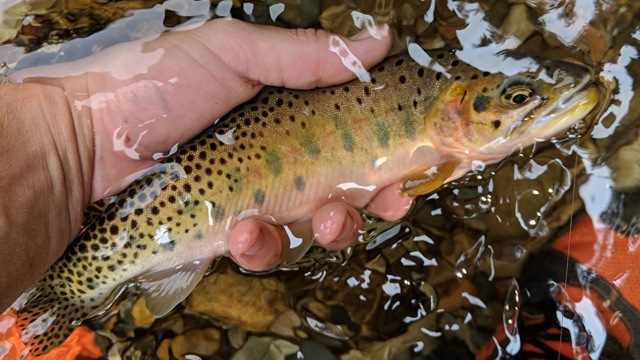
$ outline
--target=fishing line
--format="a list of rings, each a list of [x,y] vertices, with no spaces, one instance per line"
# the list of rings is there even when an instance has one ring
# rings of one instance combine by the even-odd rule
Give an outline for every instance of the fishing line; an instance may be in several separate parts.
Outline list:
[[[571,194],[571,207],[572,211],[569,220],[568,238],[566,252],[565,272],[564,281],[563,279],[565,289],[566,291],[566,285],[568,282],[568,272],[570,261],[570,255],[572,238],[573,222],[575,212],[573,211],[575,203],[577,182],[577,173],[579,153],[576,149],[573,153],[575,157],[573,169],[572,189]],[[560,316],[560,334],[558,340],[558,355],[557,359],[560,360],[561,358],[561,352],[562,340],[564,328],[563,324],[565,316]],[[575,146],[579,147],[579,143],[581,136],[578,135],[576,138],[576,142]]]

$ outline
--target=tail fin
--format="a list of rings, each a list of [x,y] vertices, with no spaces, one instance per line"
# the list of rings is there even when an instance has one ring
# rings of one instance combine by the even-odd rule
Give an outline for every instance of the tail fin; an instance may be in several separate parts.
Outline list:
[[[50,291],[41,291],[42,289],[35,288],[28,296],[28,300],[24,306],[20,307],[17,311],[17,318],[16,325],[17,329],[21,335],[21,339],[33,355],[37,356],[45,354],[62,343],[80,323],[86,316],[86,310],[82,308],[82,305],[71,302],[69,298]]]

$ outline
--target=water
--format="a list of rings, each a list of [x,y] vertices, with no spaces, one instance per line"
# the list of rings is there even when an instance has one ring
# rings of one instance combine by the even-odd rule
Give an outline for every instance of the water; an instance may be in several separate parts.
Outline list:
[[[368,218],[365,230],[356,248],[333,253],[314,247],[300,260],[268,275],[252,276],[222,259],[182,307],[161,319],[152,319],[132,288],[123,302],[90,324],[98,333],[99,343],[110,358],[176,357],[209,359],[222,358],[254,358],[269,351],[273,358],[301,359],[420,358],[532,358],[640,358],[638,278],[638,175],[637,97],[639,25],[636,20],[640,5],[630,1],[534,1],[510,4],[505,1],[355,1],[263,2],[241,5],[226,1],[113,2],[86,2],[92,13],[62,2],[34,3],[31,11],[13,2],[2,3],[3,45],[0,49],[4,74],[9,76],[24,68],[77,60],[119,42],[155,37],[161,31],[192,27],[214,15],[237,17],[264,24],[307,26],[320,22],[325,28],[347,35],[376,22],[386,22],[396,31],[393,52],[423,47],[461,46],[460,57],[480,69],[517,73],[530,66],[526,61],[510,60],[495,54],[508,49],[590,65],[603,92],[603,106],[596,118],[570,130],[568,137],[517,150],[499,165],[479,166],[470,174],[417,201],[407,218],[395,225]],[[136,148],[122,148],[131,157],[137,156]],[[134,138],[142,140],[146,130],[141,128]],[[155,60],[146,52],[147,66]],[[23,55],[21,46],[32,52]]]

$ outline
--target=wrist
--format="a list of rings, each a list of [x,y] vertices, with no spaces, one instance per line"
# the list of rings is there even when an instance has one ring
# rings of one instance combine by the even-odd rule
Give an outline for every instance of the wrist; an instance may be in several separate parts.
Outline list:
[[[84,209],[89,201],[92,163],[90,149],[87,145],[93,141],[86,136],[91,134],[90,128],[84,125],[78,125],[72,115],[62,89],[42,84],[7,84],[0,84],[0,137],[0,147],[5,159],[0,165],[0,187],[6,190],[0,200],[0,243],[6,251],[0,252],[0,264],[4,265],[0,279],[0,307],[4,308],[42,274],[45,269],[62,254],[64,250],[80,229]]]

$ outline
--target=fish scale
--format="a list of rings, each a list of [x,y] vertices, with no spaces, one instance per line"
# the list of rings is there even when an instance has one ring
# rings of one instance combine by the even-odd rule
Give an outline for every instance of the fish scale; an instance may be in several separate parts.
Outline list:
[[[300,91],[268,87],[251,101],[238,107],[148,171],[119,194],[90,209],[87,225],[66,252],[14,306],[18,309],[18,327],[33,354],[43,354],[60,344],[78,324],[102,311],[113,302],[125,287],[134,284],[140,287],[150,310],[157,316],[164,315],[189,294],[214,258],[228,254],[227,240],[230,226],[246,216],[259,216],[279,224],[308,220],[320,206],[330,201],[332,195],[349,197],[350,189],[379,188],[401,181],[403,192],[409,195],[425,194],[469,170],[473,161],[495,162],[507,156],[513,148],[559,132],[589,112],[596,102],[595,90],[586,87],[588,72],[579,66],[545,60],[537,71],[515,77],[479,71],[457,59],[453,51],[437,51],[428,54],[443,70],[437,71],[419,64],[406,55],[389,58],[371,70],[369,83],[356,81],[323,89]],[[548,118],[543,125],[533,127],[535,117]],[[371,191],[359,201],[364,205],[373,195]],[[540,80],[550,78],[548,71],[554,71],[555,82]]]

